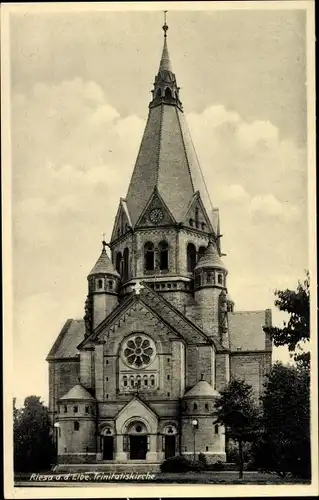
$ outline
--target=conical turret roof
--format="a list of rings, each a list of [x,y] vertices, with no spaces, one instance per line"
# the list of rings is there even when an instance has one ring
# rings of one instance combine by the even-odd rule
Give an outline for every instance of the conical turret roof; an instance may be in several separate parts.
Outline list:
[[[225,270],[227,270],[227,269],[220,257],[217,249],[212,241],[210,241],[206,249],[195,267],[195,271],[202,268],[217,268]]]
[[[216,396],[219,394],[218,393],[208,382],[204,380],[200,380],[197,384],[184,394],[183,398],[204,397]]]
[[[88,276],[91,276],[97,274],[107,274],[115,276],[119,278],[120,278],[120,274],[116,271],[110,259],[107,254],[105,247],[104,247],[101,254],[93,268],[90,272]]]
[[[61,400],[93,400],[94,402],[95,398],[80,384],[78,384],[71,388],[63,397],[62,395]]]

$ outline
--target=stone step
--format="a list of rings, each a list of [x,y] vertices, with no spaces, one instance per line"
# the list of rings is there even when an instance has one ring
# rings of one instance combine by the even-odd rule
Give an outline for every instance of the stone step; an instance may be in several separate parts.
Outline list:
[[[61,464],[57,465],[52,469],[56,473],[63,473],[86,472],[91,472],[116,473],[135,473],[160,472],[160,463],[140,463],[131,461],[133,462],[127,463],[115,463],[101,462],[93,464]]]

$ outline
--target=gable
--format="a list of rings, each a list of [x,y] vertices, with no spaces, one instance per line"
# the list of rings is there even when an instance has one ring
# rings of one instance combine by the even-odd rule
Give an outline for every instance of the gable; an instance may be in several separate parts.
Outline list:
[[[201,329],[159,294],[144,283],[143,284],[145,289],[142,296],[143,303],[145,303],[175,331],[187,344],[212,344],[216,347],[216,339],[213,340],[206,335]]]
[[[158,417],[150,407],[145,403],[138,398],[139,397],[134,396],[132,400],[127,403],[119,412],[115,418],[116,420],[116,429],[118,434],[125,434],[126,430],[127,423],[135,419],[143,421],[146,425],[148,432],[150,433],[157,429]]]
[[[79,356],[79,351],[77,347],[80,342],[84,339],[85,335],[85,325],[84,320],[78,320],[68,319],[62,329],[58,337],[52,347],[46,359],[49,361],[55,359],[67,359],[77,357]]]
[[[158,314],[154,311],[136,295],[131,295],[126,307],[118,309],[116,313],[111,315],[113,318],[106,318],[97,328],[89,338],[84,340],[78,348],[90,348],[96,343],[108,341],[107,352],[117,352],[119,340],[133,331],[138,330],[144,331],[154,337],[154,332],[161,342],[178,339],[182,339],[181,335]]]
[[[183,222],[185,226],[193,229],[200,230],[206,233],[210,234],[215,232],[212,225],[200,196],[199,192],[196,192],[192,200],[186,214]]]
[[[266,311],[237,311],[239,312],[229,313],[228,317],[229,329],[229,338],[231,351],[255,351],[266,350],[266,335],[262,327],[266,325]]]
[[[175,222],[173,217],[159,193],[157,189],[155,188],[140,217],[137,222],[136,227],[147,227],[156,225],[157,226],[163,226],[171,224]]]
[[[118,238],[127,232],[132,226],[130,219],[129,213],[127,208],[126,201],[122,198],[121,198],[117,213],[116,215],[112,233],[111,240],[112,241]]]

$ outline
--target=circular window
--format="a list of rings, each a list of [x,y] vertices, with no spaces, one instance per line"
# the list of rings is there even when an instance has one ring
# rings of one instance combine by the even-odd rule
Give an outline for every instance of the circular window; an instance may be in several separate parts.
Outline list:
[[[155,353],[155,345],[153,341],[148,337],[143,334],[134,334],[127,339],[124,343],[122,351],[123,358],[125,362],[129,367],[138,369],[147,366],[154,361]]]
[[[137,425],[135,431],[136,429],[136,432],[140,433],[142,431],[142,427],[139,425]]]

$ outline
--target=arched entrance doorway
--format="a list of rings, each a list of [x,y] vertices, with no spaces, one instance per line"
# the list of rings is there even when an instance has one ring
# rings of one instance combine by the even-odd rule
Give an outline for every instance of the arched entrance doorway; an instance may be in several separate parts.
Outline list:
[[[133,421],[127,428],[127,434],[129,458],[129,460],[145,460],[148,449],[148,436],[147,429],[144,423],[139,421]]]
[[[165,459],[175,456],[176,452],[176,439],[177,431],[175,426],[173,425],[167,425],[164,430],[164,445]]]
[[[101,442],[102,456],[103,460],[113,460],[114,456],[114,437],[112,429],[109,427],[105,427],[101,432]]]

